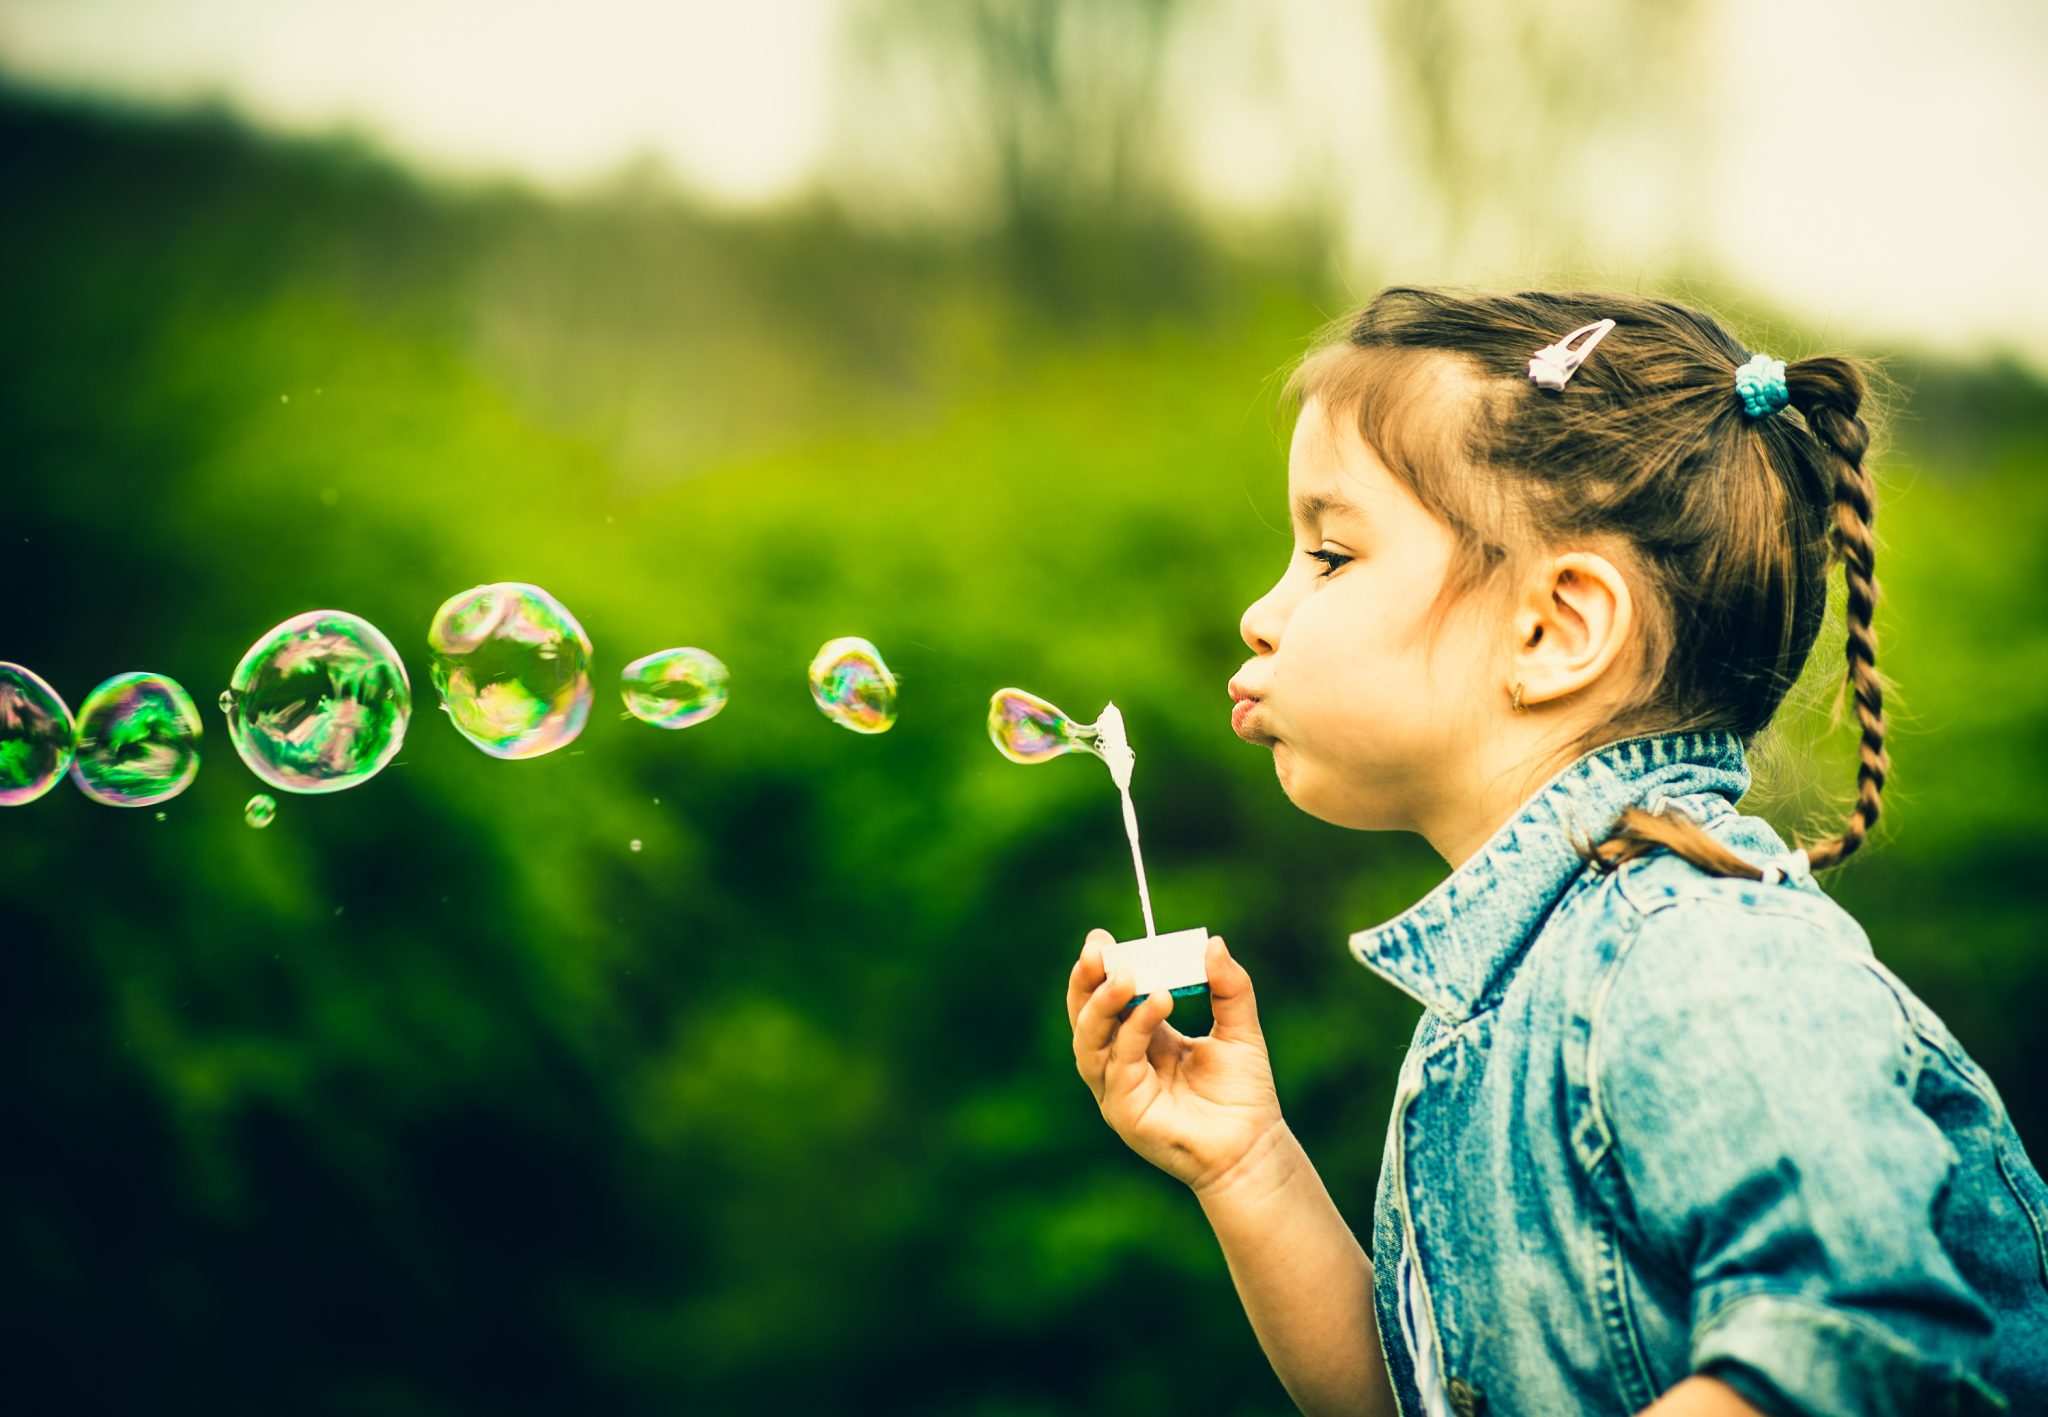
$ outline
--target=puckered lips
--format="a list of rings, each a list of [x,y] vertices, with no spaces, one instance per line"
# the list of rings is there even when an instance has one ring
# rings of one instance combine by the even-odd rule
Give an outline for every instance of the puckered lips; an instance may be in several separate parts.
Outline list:
[[[1227,687],[1234,704],[1231,719],[1233,729],[1240,737],[1250,742],[1268,746],[1275,741],[1271,736],[1259,730],[1256,725],[1263,709],[1263,694],[1253,690],[1239,680],[1233,679]]]

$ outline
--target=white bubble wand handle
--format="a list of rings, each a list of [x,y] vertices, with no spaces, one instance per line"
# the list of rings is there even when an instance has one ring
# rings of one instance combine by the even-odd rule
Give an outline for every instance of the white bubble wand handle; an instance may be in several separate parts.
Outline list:
[[[1206,928],[1183,930],[1161,937],[1156,930],[1143,864],[1135,813],[1129,789],[1134,761],[1120,712],[1113,704],[1107,705],[1096,727],[1098,739],[1096,749],[1108,765],[1121,794],[1126,827],[1138,881],[1146,935],[1140,940],[1114,942],[1103,949],[1104,968],[1112,974],[1126,968],[1136,981],[1136,992],[1124,1011],[1133,1010],[1140,1001],[1162,991],[1178,996],[1207,993],[1205,954],[1209,936]]]
[[[1134,764],[1134,754],[1129,744],[1120,710],[1112,702],[1106,706],[1094,727],[1099,735],[1097,749],[1109,768],[1121,795],[1123,815],[1139,888],[1146,938],[1154,938],[1157,934],[1141,852],[1138,827],[1130,787]]]

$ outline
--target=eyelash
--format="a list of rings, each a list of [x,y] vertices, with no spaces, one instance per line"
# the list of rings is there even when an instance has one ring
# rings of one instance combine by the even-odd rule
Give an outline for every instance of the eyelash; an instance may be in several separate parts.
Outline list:
[[[1349,556],[1324,550],[1315,550],[1304,553],[1308,557],[1322,561],[1327,568],[1318,574],[1317,580],[1329,578],[1337,569],[1355,559]]]

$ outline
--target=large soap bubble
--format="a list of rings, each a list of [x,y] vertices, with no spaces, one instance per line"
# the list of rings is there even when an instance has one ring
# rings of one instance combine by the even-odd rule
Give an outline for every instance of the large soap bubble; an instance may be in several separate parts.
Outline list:
[[[557,600],[536,585],[506,582],[479,586],[449,599],[436,613],[429,630],[432,679],[454,726],[485,753],[509,759],[537,757],[567,745],[583,730],[594,699],[588,672],[591,644],[575,617]]]
[[[829,718],[854,731],[869,734],[886,732],[897,718],[897,683],[873,644],[861,637],[840,637],[824,643],[810,664],[808,677],[812,696],[819,709]]]
[[[152,673],[132,672],[111,677],[91,692],[78,714],[76,756],[69,770],[75,785],[91,799],[114,807],[142,807],[165,801],[184,791],[198,775],[202,722],[192,699],[176,681]]]
[[[622,691],[625,704],[634,717],[659,727],[678,730],[710,719],[727,705],[730,677],[726,665],[714,655],[692,646],[656,652],[630,662],[622,672]]]
[[[43,796],[64,773],[74,754],[75,724],[68,707],[54,689],[33,672],[17,664],[0,661],[0,806],[22,805]]]
[[[372,624],[345,611],[319,610],[303,613],[273,628],[243,656],[221,701],[237,753],[258,777],[283,790],[305,794],[339,791],[369,780],[395,756],[402,744],[411,709],[410,681],[392,643]]]

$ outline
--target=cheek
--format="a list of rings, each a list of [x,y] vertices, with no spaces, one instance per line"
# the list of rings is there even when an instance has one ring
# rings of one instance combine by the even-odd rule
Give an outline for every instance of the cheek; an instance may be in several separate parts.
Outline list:
[[[1369,613],[1372,598],[1359,587],[1338,587],[1333,585],[1305,595],[1292,616],[1282,648],[1291,675],[1299,677],[1305,689],[1316,684],[1344,684],[1383,662],[1387,652],[1382,637],[1385,628]]]

